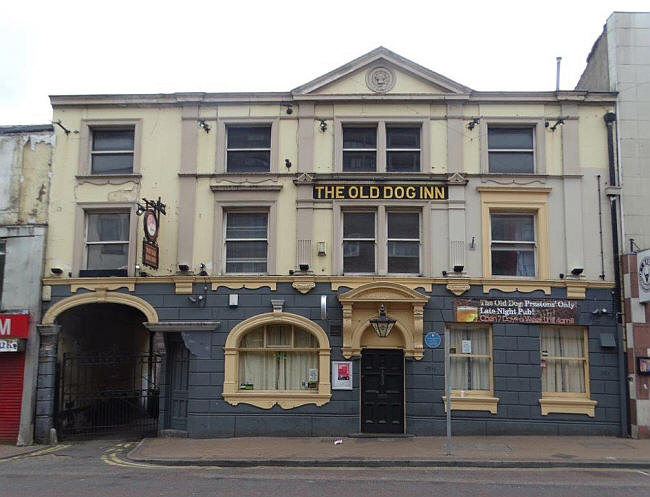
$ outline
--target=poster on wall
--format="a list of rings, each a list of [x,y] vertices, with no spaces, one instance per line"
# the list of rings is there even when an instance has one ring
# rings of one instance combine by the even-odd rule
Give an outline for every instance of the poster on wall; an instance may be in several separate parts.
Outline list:
[[[641,251],[637,252],[637,271],[639,287],[639,303],[650,302],[650,249],[646,249]]]
[[[331,388],[335,390],[352,390],[352,361],[332,361],[332,377]]]
[[[536,324],[574,325],[578,322],[579,310],[577,301],[561,299],[531,299],[519,298],[515,299],[504,298],[500,299],[456,299],[454,303],[454,311],[455,321],[469,323],[473,322],[480,323],[511,323]]]

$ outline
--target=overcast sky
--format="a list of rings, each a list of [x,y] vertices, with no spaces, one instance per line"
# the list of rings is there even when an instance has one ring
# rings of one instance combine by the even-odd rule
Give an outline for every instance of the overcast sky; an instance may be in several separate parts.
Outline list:
[[[452,1],[362,0],[240,1],[147,1],[39,0],[27,2],[4,2],[0,12],[0,124],[46,123],[52,118],[48,95],[61,94],[260,91],[289,91],[381,45],[413,61],[476,90],[555,90],[556,56],[562,56],[561,89],[573,89],[584,68],[586,57],[612,11],[650,11],[650,2],[634,0]]]

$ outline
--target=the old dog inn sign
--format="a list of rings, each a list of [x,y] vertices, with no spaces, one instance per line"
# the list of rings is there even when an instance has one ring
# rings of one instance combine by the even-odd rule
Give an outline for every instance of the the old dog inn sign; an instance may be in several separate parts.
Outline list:
[[[448,199],[448,185],[440,184],[391,184],[381,185],[359,184],[324,184],[313,186],[313,198],[317,200],[392,200],[439,200],[443,201]]]

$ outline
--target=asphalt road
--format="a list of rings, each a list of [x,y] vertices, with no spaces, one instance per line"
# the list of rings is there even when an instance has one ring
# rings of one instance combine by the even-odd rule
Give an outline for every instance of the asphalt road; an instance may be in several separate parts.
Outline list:
[[[388,496],[412,497],[434,496],[463,496],[534,497],[538,496],[605,497],[647,495],[650,491],[650,471],[630,470],[522,469],[457,469],[449,468],[411,469],[389,468],[368,469],[358,468],[236,468],[155,466],[128,461],[124,455],[132,446],[132,442],[102,440],[59,445],[34,454],[0,460],[0,497],[127,497],[216,496],[220,497],[327,496],[381,497]]]

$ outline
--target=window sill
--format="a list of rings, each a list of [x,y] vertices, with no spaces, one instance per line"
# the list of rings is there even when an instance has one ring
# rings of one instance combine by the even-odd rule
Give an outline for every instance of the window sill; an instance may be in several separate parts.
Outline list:
[[[451,400],[451,407],[452,411],[457,410],[480,411],[488,411],[492,414],[497,414],[497,405],[499,401],[499,398],[486,395],[473,395],[462,397],[452,393]],[[447,410],[446,395],[442,397],[445,413]]]
[[[130,173],[132,174],[98,174],[78,175],[74,176],[79,184],[88,183],[99,185],[112,184],[117,185],[129,182],[140,183],[142,176],[141,174]]]
[[[579,414],[585,414],[591,417],[595,417],[595,407],[598,402],[585,398],[546,398],[538,399],[541,407],[541,414],[544,416],[550,413]]]
[[[265,409],[269,409],[277,404],[283,409],[291,409],[308,404],[314,404],[319,407],[330,401],[331,394],[312,393],[300,391],[283,391],[279,392],[269,391],[245,391],[234,393],[225,393],[222,395],[225,401],[232,405],[237,405],[240,403],[248,404]]]

